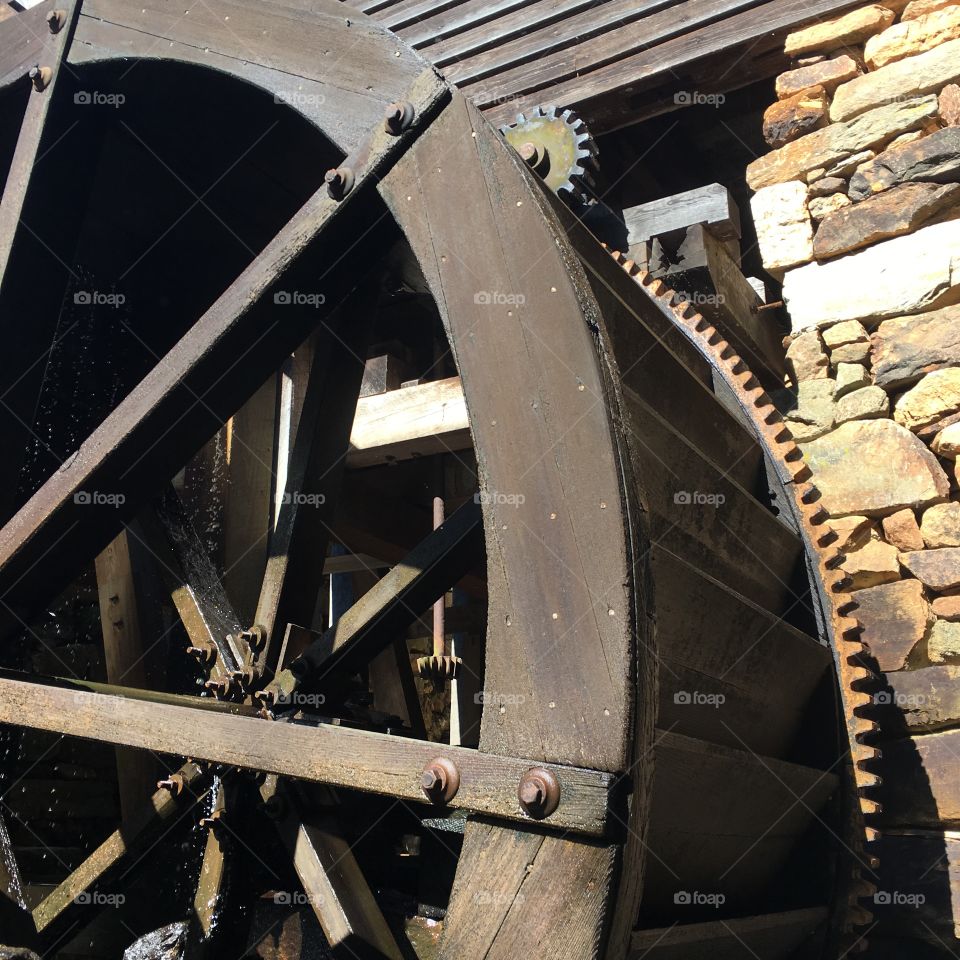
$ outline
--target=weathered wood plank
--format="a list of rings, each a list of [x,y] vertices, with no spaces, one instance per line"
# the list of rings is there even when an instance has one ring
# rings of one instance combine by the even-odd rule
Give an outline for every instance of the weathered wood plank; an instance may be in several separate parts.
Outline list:
[[[469,449],[471,445],[468,415],[459,378],[455,377],[361,398],[358,402],[347,457],[347,467],[356,468],[400,461],[426,455]]]
[[[624,209],[623,216],[628,232],[628,242],[630,246],[658,235],[700,223],[707,223],[720,239],[739,239],[741,232],[739,211],[728,189],[720,184],[715,183]]]
[[[828,911],[824,906],[806,909],[702,923],[679,923],[670,927],[637,931],[632,938],[630,960],[712,960],[720,956],[759,960],[787,960],[800,945],[827,921]]]
[[[146,687],[145,652],[139,619],[137,590],[127,535],[124,531],[97,557],[95,563],[107,679],[109,683],[135,687]],[[118,784],[122,814],[127,822],[150,794],[156,779],[154,759],[148,754],[118,748],[117,753]]]
[[[191,706],[51,686],[10,677],[8,671],[0,679],[0,722],[9,723],[214,762],[399,797],[408,801],[424,802],[419,780],[423,768],[437,756],[448,757],[460,771],[461,786],[449,806],[469,809],[510,820],[527,820],[517,801],[517,786],[532,764],[527,760],[489,755],[471,749],[446,746],[329,724],[280,723],[242,715],[238,711],[198,710]],[[609,807],[615,778],[606,772],[545,764],[557,778],[561,789],[561,805],[544,822],[552,827],[601,836],[608,828]]]

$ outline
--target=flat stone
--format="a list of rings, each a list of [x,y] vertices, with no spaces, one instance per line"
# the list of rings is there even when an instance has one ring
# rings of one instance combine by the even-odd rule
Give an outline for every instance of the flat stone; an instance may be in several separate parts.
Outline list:
[[[760,251],[764,267],[772,272],[812,260],[813,228],[807,208],[807,187],[802,181],[791,181],[759,189],[750,201]]]
[[[808,208],[811,218],[815,221],[821,221],[831,214],[841,209],[850,205],[851,201],[845,193],[837,193],[824,197],[817,197],[813,198],[808,201]]]
[[[863,639],[868,645],[882,672],[898,671],[905,667],[911,652],[926,637],[927,631],[933,622],[933,615],[924,596],[922,585],[916,580],[905,580],[857,591],[856,599],[858,608],[853,615],[863,624]]]
[[[827,124],[828,99],[823,87],[815,87],[810,90],[774,103],[764,112],[762,132],[765,140],[774,149]]]
[[[913,510],[905,509],[883,518],[882,524],[885,540],[899,551],[911,551],[923,549],[924,541]],[[938,508],[931,506],[931,510]]]
[[[958,0],[912,0],[905,5],[900,20],[905,21],[918,18],[940,9],[956,4]]]
[[[821,59],[817,63],[786,72],[777,77],[775,84],[776,93],[779,99],[785,100],[814,89],[819,88],[829,95],[841,83],[846,82],[860,75],[861,71],[856,61],[850,56],[842,55],[832,59]]]
[[[960,184],[906,183],[852,205],[845,196],[846,204],[823,218],[817,230],[813,245],[814,255],[819,259],[829,258],[915,231],[937,214],[960,200]]]
[[[890,64],[840,85],[835,91],[830,110],[830,118],[835,121],[848,121],[852,118],[904,97],[938,91],[943,87],[960,79],[960,40],[953,40],[922,53]]]
[[[836,388],[835,395],[838,399],[849,393],[871,385],[870,375],[862,364],[841,362],[837,364],[836,375]]]
[[[833,177],[847,178],[859,168],[864,163],[874,158],[877,153],[873,150],[864,150],[851,155],[835,164],[829,169],[825,171],[824,176]]]
[[[833,19],[816,23],[789,34],[785,41],[785,54],[790,57],[808,53],[827,53],[845,46],[856,45],[889,26],[895,19],[894,13],[885,7],[878,5],[869,5],[855,10]]]
[[[936,434],[930,445],[932,450],[939,456],[951,459],[957,459],[960,454],[960,421],[946,427]]]
[[[928,658],[932,664],[956,663],[960,657],[960,623],[938,620],[933,625],[929,633],[927,647]]]
[[[954,184],[960,177],[960,127],[953,126],[944,128],[919,139],[892,147],[860,167],[850,179],[848,194],[852,200],[861,200],[886,190],[898,184],[905,184],[917,181],[925,181],[925,186],[940,183]],[[941,204],[941,209],[956,200],[952,199]]]
[[[838,537],[836,544],[837,549],[844,552],[858,549],[876,536],[873,525],[873,521],[864,516],[851,515],[851,516],[832,518],[828,524]]]
[[[936,311],[910,316],[892,318],[881,323],[872,337],[871,357],[874,382],[889,391],[914,384],[928,373],[950,366],[960,366],[960,305],[953,305]]]
[[[836,403],[835,422],[840,424],[855,420],[870,419],[887,416],[889,412],[889,399],[886,393],[882,388],[870,385],[859,389],[844,396]]]
[[[792,341],[786,352],[786,366],[795,384],[806,380],[827,378],[829,374],[829,360],[817,331],[813,330],[796,336]]]
[[[941,91],[938,98],[939,114],[943,123],[948,126],[960,126],[960,87],[956,84],[950,84]]]
[[[747,184],[754,190],[777,183],[804,178],[807,173],[818,168],[828,169],[855,154],[888,142],[892,137],[921,127],[939,113],[937,96],[929,95],[899,100],[866,112],[847,123],[834,123],[805,135],[751,162],[747,169]]]
[[[871,70],[875,70],[895,61],[927,51],[945,42],[956,39],[960,36],[960,7],[948,6],[911,19],[894,24],[882,32],[868,39],[864,49],[864,61]]]
[[[896,547],[879,539],[870,541],[861,548],[846,554],[843,566],[844,573],[850,578],[850,590],[858,590],[896,581],[900,579],[899,552]]]
[[[784,417],[787,426],[797,442],[806,442],[822,435],[832,429],[835,419],[835,406],[832,400],[835,382],[829,379],[814,379],[799,382],[795,391],[785,390],[771,393],[773,401]]]
[[[829,196],[835,193],[845,193],[847,186],[847,180],[839,177],[831,176],[822,178],[810,183],[808,190],[808,196],[811,198]]]
[[[868,342],[868,334],[862,324],[855,320],[851,320],[832,325],[826,328],[822,332],[823,341],[829,349],[833,350],[843,345]]]
[[[941,592],[955,589],[960,586],[960,548],[942,548],[904,553],[900,555],[900,562],[909,572],[926,586],[936,592]]]
[[[952,547],[960,547],[960,503],[950,502],[931,506],[924,511],[920,529],[924,545],[931,548]]]
[[[804,455],[814,475],[814,481],[820,490],[824,506],[831,516],[857,515],[883,516],[905,508],[917,508],[946,499],[950,482],[936,458],[917,437],[890,419],[851,421],[804,446]]]
[[[831,351],[831,362],[836,366],[842,363],[849,363],[862,364],[868,359],[869,355],[870,346],[868,342],[847,344],[838,347]]]
[[[933,613],[941,620],[956,622],[960,621],[960,596],[956,596],[936,597],[932,602]]]
[[[916,430],[931,425],[948,416],[960,412],[960,368],[952,367],[934,371],[924,376],[915,386],[900,396],[895,405],[894,418],[898,424],[912,430]]]
[[[802,330],[852,319],[871,321],[936,309],[960,301],[960,289],[952,289],[960,284],[960,221],[955,220],[926,226],[911,234],[888,240],[833,260],[812,263],[787,271],[784,279],[783,294],[795,329]]]

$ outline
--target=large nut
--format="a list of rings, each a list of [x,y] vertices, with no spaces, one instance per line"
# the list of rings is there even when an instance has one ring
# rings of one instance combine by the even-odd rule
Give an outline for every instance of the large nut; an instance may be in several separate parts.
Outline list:
[[[523,810],[533,819],[541,820],[551,815],[559,805],[561,793],[559,782],[553,773],[543,768],[531,768],[522,778],[518,787],[518,799]]]
[[[453,762],[444,757],[439,757],[430,761],[425,767],[421,775],[421,788],[425,796],[432,802],[438,804],[449,803],[455,796],[459,790],[460,782],[459,772]]]

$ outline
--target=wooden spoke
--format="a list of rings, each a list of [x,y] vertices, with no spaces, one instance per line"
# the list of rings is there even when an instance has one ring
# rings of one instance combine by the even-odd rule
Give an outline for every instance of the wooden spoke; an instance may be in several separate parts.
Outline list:
[[[294,692],[306,683],[337,670],[347,671],[356,669],[417,619],[422,612],[456,583],[477,561],[482,535],[482,515],[478,504],[469,500],[458,511],[426,538],[368,592],[328,631],[315,639],[267,688],[278,705],[290,700]]]
[[[228,791],[225,783],[221,780],[212,787],[213,801],[204,823],[207,833],[197,886],[193,903],[193,911],[203,939],[207,939],[211,936],[220,907],[220,900],[223,895],[226,877],[227,855],[225,838],[220,820],[227,808],[226,800]]]
[[[357,289],[337,311],[344,318],[335,337],[325,336],[314,339],[312,362],[300,412],[277,523],[270,541],[268,558],[254,621],[264,630],[265,642],[255,661],[259,673],[275,665],[279,649],[279,641],[288,622],[310,624],[323,575],[323,563],[331,530],[363,373],[363,366],[380,284],[368,283]]]
[[[189,763],[177,770],[174,789],[159,788],[148,801],[122,828],[115,831],[74,871],[33,909],[32,913],[37,931],[44,932],[70,908],[84,904],[81,895],[100,882],[126,858],[139,849],[166,823],[187,805],[195,804],[205,793],[207,776],[197,764]]]
[[[391,796],[408,801],[425,801],[420,779],[425,767],[437,757],[447,757],[459,770],[460,788],[448,805],[515,821],[530,822],[516,799],[520,781],[533,765],[529,761],[328,724],[310,725],[267,721],[245,715],[242,706],[228,703],[201,711],[182,703],[197,699],[150,693],[150,700],[44,684],[33,678],[15,679],[7,673],[0,677],[0,722],[142,748]],[[610,828],[609,813],[616,778],[610,774],[579,768],[546,764],[559,783],[561,800],[555,812],[542,821],[551,827],[600,836]]]

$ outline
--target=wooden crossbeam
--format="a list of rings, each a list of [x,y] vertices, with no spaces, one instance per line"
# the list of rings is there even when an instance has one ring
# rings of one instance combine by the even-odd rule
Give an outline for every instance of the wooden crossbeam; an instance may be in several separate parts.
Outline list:
[[[199,710],[181,703],[185,698],[151,692],[149,701],[67,686],[51,686],[31,677],[17,678],[8,670],[0,676],[0,722],[145,749],[390,796],[410,802],[424,802],[420,777],[427,764],[441,755],[452,761],[460,774],[460,788],[448,805],[512,821],[531,822],[518,804],[517,791],[521,779],[534,764],[524,760],[326,723],[317,725],[270,721],[245,715],[238,705],[222,704],[220,709]],[[607,831],[611,794],[617,778],[612,774],[575,767],[541,764],[556,776],[562,796],[557,810],[542,822],[550,826],[589,835],[602,835]]]
[[[322,187],[102,424],[0,531],[0,594],[8,621],[28,621],[41,603],[65,584],[92,549],[101,549],[148,498],[157,493],[169,477],[256,389],[314,329],[322,328],[334,309],[366,275],[369,259],[396,235],[396,228],[376,197],[373,185],[431,117],[433,108],[445,95],[445,87],[432,71],[425,71],[407,94],[416,111],[413,125],[398,138],[376,128],[355,162],[355,187],[338,203]],[[287,304],[278,318],[272,295],[281,288],[315,290],[320,264],[325,304]],[[327,328],[330,338],[341,332]]]
[[[427,537],[341,617],[335,625],[321,635],[267,687],[278,702],[289,701],[293,693],[309,680],[314,680],[335,670],[351,670],[359,667],[415,621],[426,608],[470,570],[481,555],[483,530],[481,507],[471,499]]]

